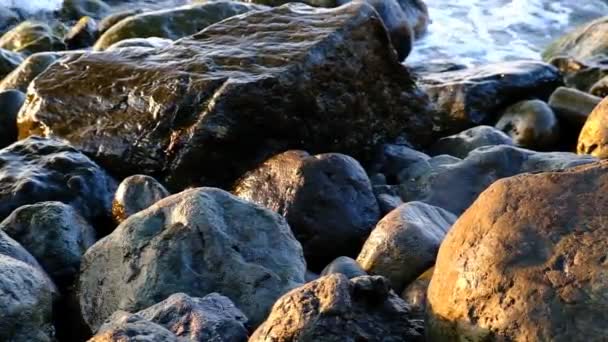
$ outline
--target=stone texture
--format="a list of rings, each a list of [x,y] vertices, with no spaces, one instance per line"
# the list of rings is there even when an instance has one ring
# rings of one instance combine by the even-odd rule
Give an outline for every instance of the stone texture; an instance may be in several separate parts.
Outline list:
[[[277,298],[290,289],[304,282],[305,265],[300,244],[294,238],[286,222],[280,215],[237,198],[222,190],[210,188],[196,188],[165,198],[151,207],[127,219],[108,236],[95,244],[85,254],[81,269],[79,298],[82,312],[86,322],[95,330],[113,313],[118,310],[134,312],[155,304],[178,292],[200,297],[213,292],[218,292],[228,297],[244,312],[254,325],[262,321]]]
[[[291,291],[277,301],[269,317],[252,335],[249,342],[268,341],[316,341],[321,342],[332,341],[368,341],[372,342],[423,341],[419,323],[409,319],[409,307],[389,289],[387,281],[381,277],[362,276],[350,280],[341,274],[331,274]]]
[[[25,21],[4,34],[0,38],[0,48],[16,52],[22,53],[27,55],[38,52],[51,51],[57,51],[64,50],[65,46],[61,39],[55,35],[51,27],[44,23],[32,21]]]
[[[24,246],[40,263],[45,270],[58,285],[63,288],[71,285],[79,272],[81,259],[85,251],[96,242],[95,231],[75,209],[68,205],[58,202],[43,202],[37,204],[22,206],[16,210],[0,224],[0,229]]]
[[[335,258],[341,256],[355,256],[359,251],[366,237],[380,218],[378,205],[365,171],[354,158],[339,154],[324,154],[312,156],[303,151],[291,150],[278,155],[266,161],[240,179],[235,186],[234,193],[241,198],[264,206],[284,216],[295,236],[302,245],[309,269],[319,271]]]
[[[23,205],[46,201],[59,201],[72,206],[84,217],[94,222],[110,217],[112,197],[116,187],[115,181],[102,169],[83,154],[61,140],[36,137],[32,137],[19,141],[0,151],[0,219],[4,219],[14,210]]]
[[[407,69],[401,65],[390,47],[387,33],[373,8],[365,3],[355,2],[335,9],[316,9],[300,4],[288,4],[268,11],[252,12],[217,23],[164,49],[124,49],[102,53],[87,53],[51,66],[33,82],[19,120],[21,138],[36,132],[61,136],[117,174],[153,174],[162,176],[172,191],[198,184],[228,186],[245,172],[274,154],[290,149],[304,149],[312,153],[331,151],[351,155],[364,163],[370,159],[375,146],[404,134],[414,145],[431,142],[433,109],[426,95],[417,87]]]
[[[54,287],[45,274],[40,270],[19,260],[0,254],[0,313],[0,341],[27,342],[33,341],[48,342],[54,342],[54,329],[52,319],[52,306],[55,293]]]
[[[608,316],[606,311],[608,284],[606,276],[606,251],[608,246],[605,208],[608,203],[608,163],[596,163],[565,171],[522,175],[496,182],[460,217],[442,244],[428,292],[426,331],[430,341],[588,341],[601,340],[607,334]]]
[[[434,264],[438,249],[448,231],[457,218],[452,214],[442,209],[420,202],[409,202],[398,207],[382,219],[374,229],[364,245],[356,261],[368,274],[379,275],[388,279],[394,290],[400,293],[404,288]]]
[[[144,319],[142,317],[123,311],[118,311],[109,319],[107,324],[103,325],[99,330],[97,334],[91,338],[88,342],[184,342],[180,339],[171,332],[159,325]]]
[[[324,268],[321,273],[321,276],[324,276],[332,274],[342,274],[349,279],[361,276],[366,276],[367,274],[355,260],[351,258],[342,256],[344,257],[338,257]]]
[[[164,198],[170,195],[164,186],[151,177],[143,175],[134,175],[123,180],[119,186],[114,197],[112,209],[113,217],[117,222],[121,222],[134,214],[147,208]]]
[[[493,121],[505,107],[516,102],[533,97],[546,100],[554,90],[563,84],[561,76],[556,68],[549,64],[535,61],[515,61],[491,64],[461,70],[437,73],[429,73],[421,75],[420,81],[433,102],[438,106],[441,115],[438,119],[438,129],[449,134],[453,134],[468,128]]]
[[[560,125],[551,107],[545,102],[538,100],[526,100],[514,104],[506,108],[503,114],[495,125],[496,128],[504,132],[511,137],[516,145],[521,147],[538,150],[549,150],[555,147],[560,139]]]
[[[127,17],[113,25],[103,33],[95,44],[94,49],[99,50],[105,50],[110,46],[122,40],[133,38],[144,38],[153,37],[166,38],[174,40],[194,34],[210,25],[230,17],[251,11],[265,9],[265,6],[259,6],[236,1],[219,0],[197,4],[192,4],[174,8],[163,9],[158,11],[149,11]]]
[[[578,141],[577,152],[580,154],[588,154],[603,159],[608,158],[608,100],[604,99],[596,106],[587,119],[580,133]]]
[[[466,158],[470,152],[479,147],[502,145],[514,145],[513,139],[501,131],[491,126],[481,125],[461,132],[457,134],[441,138],[428,149],[429,154],[436,156],[437,155],[446,154],[460,158]]]
[[[603,17],[583,25],[560,37],[546,48],[542,55],[544,60],[549,60],[555,57],[562,56],[572,57],[583,61],[595,58],[599,56],[608,57],[608,41],[604,38],[608,30],[608,17]]]
[[[507,145],[481,147],[470,153],[468,157],[462,160],[456,159],[446,160],[443,155],[435,157],[426,162],[417,163],[401,171],[402,183],[395,187],[404,201],[421,201],[444,209],[458,216],[474,202],[478,195],[494,182],[501,178],[509,177],[521,173],[559,170],[597,161],[595,157],[579,156],[573,153],[557,152],[537,152]]]

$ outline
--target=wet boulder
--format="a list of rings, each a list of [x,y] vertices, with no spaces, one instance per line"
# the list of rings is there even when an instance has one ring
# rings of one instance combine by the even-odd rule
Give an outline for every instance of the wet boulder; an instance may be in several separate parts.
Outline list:
[[[608,284],[606,280],[606,251],[608,247],[608,227],[605,220],[605,209],[608,204],[608,164],[601,162],[564,171],[521,175],[496,182],[458,219],[441,246],[428,292],[426,331],[429,341],[497,341],[583,341],[594,340],[607,335],[608,319],[606,312]]]
[[[20,54],[6,49],[0,48],[0,80],[19,66],[23,60],[23,58]]]
[[[286,292],[304,282],[305,264],[300,244],[296,241],[283,217],[266,209],[237,198],[222,190],[211,188],[194,188],[166,198],[147,209],[129,218],[116,228],[112,233],[89,248],[83,259],[79,284],[80,307],[85,320],[94,332],[116,310],[135,312],[155,304],[178,292],[200,297],[216,291],[228,297],[244,312],[254,325],[259,324],[266,316],[275,300]]]
[[[24,262],[5,255],[0,252],[0,313],[0,340],[4,341],[25,342],[33,341],[48,342],[55,341],[54,336],[52,303],[56,293],[53,285],[43,271]]]
[[[49,67],[53,63],[62,57],[68,55],[73,55],[75,56],[79,54],[78,52],[42,52],[40,53],[36,53],[26,58],[19,66],[0,81],[0,91],[13,90],[18,90],[22,92],[27,92],[27,89],[32,80]]]
[[[0,229],[17,241],[32,253],[59,287],[65,287],[70,285],[76,277],[79,271],[82,256],[87,249],[95,243],[95,230],[73,207],[59,202],[43,202],[32,205],[26,205],[17,209],[8,217],[0,223]]]
[[[579,27],[561,37],[556,40],[546,48],[542,55],[543,59],[548,61],[555,57],[562,56],[571,57],[583,61],[600,57],[608,57],[608,43],[605,38],[608,31],[608,17],[602,17]]]
[[[588,156],[579,156],[573,153],[559,152],[537,152],[507,145],[481,147],[473,151],[463,160],[458,159],[446,160],[443,155],[435,157],[426,162],[415,164],[401,172],[401,176],[404,181],[398,185],[394,186],[404,201],[421,201],[444,209],[458,216],[472,204],[480,193],[484,191],[487,187],[499,179],[527,172],[553,171],[595,162],[596,158]]]
[[[454,134],[471,127],[492,122],[497,119],[500,112],[509,105],[532,97],[543,99],[547,99],[555,89],[563,84],[562,78],[555,66],[535,61],[516,61],[491,64],[454,71],[422,74],[420,80],[423,87],[439,108],[440,116],[437,121],[441,131],[450,134]]]
[[[454,135],[447,136],[440,139],[431,146],[427,151],[432,155],[437,155],[446,154],[460,158],[466,158],[469,153],[477,148],[486,146],[507,145],[514,145],[513,139],[500,130],[491,126],[481,125],[466,130]]]
[[[235,184],[234,193],[241,198],[266,207],[284,216],[295,236],[302,245],[307,264],[312,271],[319,271],[336,257],[343,256],[356,256],[369,233],[380,218],[379,208],[366,173],[357,161],[350,157],[340,154],[324,154],[312,156],[303,151],[291,150],[275,156],[247,174]]]
[[[0,150],[0,218],[4,219],[14,210],[23,205],[46,201],[59,201],[72,206],[84,217],[94,222],[110,217],[112,197],[116,188],[115,182],[106,172],[84,155],[63,141],[37,137],[31,137],[20,141]]]
[[[0,91],[0,149],[5,147],[15,142],[18,136],[17,127],[17,115],[25,100],[25,94],[17,90],[9,90],[7,91]]]
[[[567,128],[574,128],[578,133],[595,107],[601,102],[602,98],[595,96],[573,88],[559,87],[551,96],[548,103],[555,113],[558,118],[565,123]]]
[[[89,17],[82,17],[68,32],[64,37],[63,40],[69,50],[88,48],[93,45],[97,39],[99,34],[98,29],[98,24],[93,18]]]
[[[433,265],[440,245],[451,226],[458,219],[454,215],[440,208],[420,202],[409,202],[400,206],[388,214],[379,222],[365,243],[358,257],[357,261],[367,273],[382,276],[388,279],[393,289],[400,293],[405,287]]]
[[[27,101],[19,116],[22,137],[37,133],[63,137],[117,174],[155,174],[173,190],[199,184],[229,187],[236,179],[272,155],[290,149],[304,149],[313,153],[332,151],[348,154],[363,162],[369,161],[376,145],[403,135],[414,145],[429,143],[433,137],[432,123],[433,109],[426,95],[417,87],[407,69],[399,62],[390,45],[387,33],[376,12],[369,4],[354,2],[335,9],[317,9],[301,4],[289,4],[266,11],[255,11],[214,24],[197,34],[160,49],[124,49],[100,53],[87,53],[51,66],[32,83]]]
[[[65,45],[59,36],[58,37],[50,26],[41,22],[25,21],[4,34],[0,38],[0,48],[28,55],[38,52],[51,51],[58,51],[65,50]]]
[[[506,108],[501,117],[496,124],[495,127],[510,136],[515,144],[521,147],[538,150],[548,150],[555,146],[560,140],[560,128],[558,120],[550,106],[545,102],[538,100],[525,100],[512,105]]]
[[[163,185],[151,177],[143,175],[136,175],[127,178],[122,181],[119,186],[114,197],[112,209],[113,217],[117,222],[121,222],[134,214],[147,208],[164,198],[170,195]]]
[[[608,99],[605,98],[596,106],[587,119],[582,129],[578,140],[577,151],[580,154],[585,154],[592,155],[601,159],[605,159],[608,158]]]
[[[261,10],[265,7],[235,1],[222,0],[188,5],[180,7],[147,12],[127,17],[112,26],[100,36],[94,47],[97,50],[104,50],[116,43],[126,39],[156,37],[174,40],[197,33],[206,27],[229,17],[245,13],[254,10]]]
[[[322,271],[320,275],[324,276],[337,273],[346,276],[349,280],[356,277],[368,275],[355,260],[349,257],[342,256],[337,258],[325,267]]]
[[[276,302],[270,315],[251,337],[249,342],[274,341],[373,341],[424,341],[420,323],[409,319],[410,308],[391,291],[388,282],[382,277],[363,276],[350,279],[341,274],[331,274],[297,288],[286,294]]]

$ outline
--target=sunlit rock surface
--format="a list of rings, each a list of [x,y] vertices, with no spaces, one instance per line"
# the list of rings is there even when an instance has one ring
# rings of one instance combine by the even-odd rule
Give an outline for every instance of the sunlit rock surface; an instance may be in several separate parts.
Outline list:
[[[430,341],[492,340],[497,341],[585,341],[600,340],[607,334],[608,316],[606,311],[608,284],[606,276],[606,252],[608,245],[605,208],[608,204],[608,164],[601,162],[561,172],[521,175],[496,182],[459,218],[442,244],[428,292],[426,332]]]
[[[424,341],[419,321],[410,320],[409,307],[396,295],[391,291],[387,281],[381,277],[363,276],[350,279],[341,274],[331,274],[297,288],[280,298],[275,304],[269,318],[255,331],[249,342],[278,341],[317,341],[321,342],[338,341],[383,341],[387,342],[410,341]]]
[[[29,88],[28,99],[19,117],[21,137],[36,133],[51,134],[63,137],[114,172],[124,174],[160,174],[174,189],[196,184],[227,186],[246,171],[273,154],[292,148],[301,148],[313,153],[331,151],[349,154],[363,162],[369,159],[373,146],[403,134],[414,144],[428,143],[432,135],[432,108],[425,94],[416,87],[407,69],[399,63],[387,38],[386,30],[372,7],[364,3],[355,2],[336,9],[316,9],[300,4],[289,4],[267,11],[249,13],[223,21],[163,49],[125,49],[103,53],[90,53],[67,59],[50,67]]]
[[[589,154],[602,159],[608,158],[608,99],[604,99],[591,113],[581,131],[578,142],[577,151],[580,154]]]

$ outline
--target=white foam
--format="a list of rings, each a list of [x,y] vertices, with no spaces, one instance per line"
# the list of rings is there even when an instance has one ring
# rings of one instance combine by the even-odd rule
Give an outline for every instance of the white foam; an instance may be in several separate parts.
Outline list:
[[[543,48],[552,40],[570,28],[604,15],[608,15],[608,6],[604,0],[462,0],[455,1],[436,0],[426,0],[432,21],[427,36],[416,43],[414,51],[406,62],[411,63],[422,62],[431,59],[445,59],[466,64],[476,64],[517,59],[538,59]]]
[[[18,8],[30,13],[34,13],[42,11],[50,11],[58,9],[62,5],[63,0],[0,0],[0,7]]]

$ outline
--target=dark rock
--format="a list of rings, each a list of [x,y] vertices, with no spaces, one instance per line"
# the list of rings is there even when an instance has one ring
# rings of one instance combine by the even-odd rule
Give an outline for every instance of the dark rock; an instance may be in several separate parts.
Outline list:
[[[389,289],[388,281],[381,277],[362,276],[350,280],[341,274],[331,274],[293,290],[282,297],[275,304],[269,318],[255,331],[249,342],[270,341],[368,341],[372,342],[425,341],[418,322],[410,320],[408,306]]]
[[[431,157],[404,145],[388,144],[384,144],[379,149],[375,156],[374,161],[371,168],[372,172],[384,174],[387,184],[396,184],[400,183],[399,175],[402,170],[416,163],[428,161]]]
[[[304,282],[305,264],[300,244],[295,240],[284,218],[266,209],[247,202],[218,189],[206,188],[197,188],[163,199],[154,206],[127,219],[108,236],[98,242],[87,251],[83,259],[79,286],[81,310],[86,321],[94,331],[116,310],[138,311],[157,303],[178,292],[184,292],[191,296],[204,296],[213,292],[219,292],[231,299],[244,312],[254,325],[259,324],[264,318],[277,298],[287,291]]]
[[[95,230],[71,206],[58,202],[44,202],[20,207],[0,224],[0,229],[17,241],[22,245],[39,260],[42,266],[60,288],[64,288],[71,285],[79,272],[81,258],[85,251],[95,243]]]
[[[599,57],[608,57],[608,44],[604,36],[608,33],[608,17],[603,17],[583,25],[566,34],[555,41],[546,48],[542,55],[543,59],[547,61],[559,56],[565,56],[574,58],[583,61]]]
[[[202,298],[191,297],[182,293],[178,293],[171,296],[159,303],[137,313],[141,317],[164,327],[180,338],[190,341],[223,342],[240,342],[247,341],[248,333],[246,328],[247,318],[228,298],[216,293],[212,293]]]
[[[73,206],[82,215],[93,222],[97,220],[110,217],[112,197],[116,188],[115,182],[101,169],[87,157],[60,140],[31,137],[0,150],[0,219],[4,219],[14,210],[23,205],[46,201],[59,201]]]
[[[515,175],[521,173],[559,170],[579,165],[595,162],[596,158],[585,156],[578,156],[572,153],[558,152],[537,152],[507,145],[481,147],[471,152],[468,157],[462,160],[435,160],[445,156],[438,156],[426,162],[418,163],[402,171],[401,178],[405,181],[398,186],[399,193],[404,201],[421,201],[444,209],[458,216],[474,201],[481,192],[498,179]]]
[[[548,103],[560,120],[567,124],[567,126],[574,125],[576,130],[579,131],[582,127],[593,110],[600,102],[601,98],[594,96],[573,88],[559,87],[551,96]]]
[[[25,94],[16,90],[0,91],[0,149],[5,147],[15,142],[18,136],[17,127],[17,115],[25,100]]]
[[[423,318],[426,307],[427,301],[427,293],[428,287],[432,278],[434,267],[432,267],[426,271],[415,280],[406,287],[401,296],[402,299],[410,306],[412,313],[421,318]]]
[[[141,38],[156,37],[174,40],[194,34],[211,25],[227,18],[254,10],[260,10],[266,7],[235,1],[218,0],[196,4],[187,5],[180,7],[147,12],[127,17],[116,23],[102,34],[94,46],[95,50],[105,50],[110,46],[122,40],[133,38]]]
[[[322,272],[321,271],[321,276],[324,276],[337,273],[346,276],[349,280],[356,277],[368,275],[355,260],[349,257],[342,256],[337,258],[324,268]]]
[[[18,53],[14,52],[4,49],[0,48],[0,80],[2,79],[11,72],[19,66],[23,60],[22,56]]]
[[[117,311],[108,319],[108,323],[102,326],[99,330],[96,335],[91,338],[88,342],[183,342],[176,335],[160,325],[149,321],[137,315],[122,311]]]
[[[503,114],[496,124],[496,128],[502,131],[511,137],[517,146],[538,150],[547,150],[555,146],[560,138],[560,129],[558,121],[550,106],[545,102],[538,100],[525,100],[512,105],[505,109]]]
[[[60,11],[62,17],[68,20],[78,20],[84,17],[90,17],[96,19],[100,19],[108,15],[112,8],[102,0],[63,0],[62,7]]]
[[[75,49],[80,49],[87,48],[93,45],[97,39],[99,33],[98,32],[97,22],[90,17],[82,17],[70,30],[64,37],[63,39],[68,49],[72,50]]]
[[[403,203],[398,190],[394,186],[388,185],[376,185],[372,187],[378,203],[382,217],[390,212],[395,209]]]
[[[42,268],[37,261],[26,249],[4,232],[0,230],[0,255],[6,256],[20,261],[25,263],[41,271],[42,271]]]
[[[433,156],[444,154],[450,155],[459,158],[466,158],[470,152],[480,147],[502,145],[514,145],[513,139],[501,131],[493,127],[482,125],[464,131],[457,134],[445,137],[440,139],[429,148],[428,152]],[[399,171],[403,169],[402,167]]]
[[[38,52],[53,51],[58,51],[65,50],[65,45],[61,39],[55,35],[51,27],[44,23],[29,21],[23,22],[0,37],[0,48],[28,55]]]
[[[357,262],[367,273],[382,276],[388,279],[395,291],[400,292],[409,284],[434,264],[438,249],[445,236],[457,217],[443,209],[419,202],[410,202],[400,206],[382,219],[371,233],[357,258]]]
[[[114,197],[112,211],[114,219],[119,223],[136,213],[141,211],[149,207],[164,198],[170,195],[164,186],[151,177],[143,175],[136,175],[124,179],[119,186]]]
[[[587,60],[583,62],[570,57],[555,57],[549,62],[557,68],[563,76],[565,85],[570,88],[574,88],[586,92],[590,92],[593,85],[606,76],[608,76],[608,58],[601,59]]]
[[[428,341],[587,341],[600,339],[608,333],[608,318],[606,313],[608,285],[605,278],[608,227],[604,210],[608,204],[608,163],[595,163],[566,171],[521,175],[496,182],[480,196],[455,224],[441,246],[428,292],[426,330]]]
[[[300,4],[290,4],[267,11],[249,13],[220,22],[165,49],[124,49],[103,53],[88,53],[51,66],[33,82],[20,119],[22,137],[37,132],[63,137],[83,151],[96,157],[104,166],[118,174],[151,174],[157,176],[173,190],[199,184],[228,186],[245,172],[274,154],[290,149],[304,149],[314,153],[333,151],[351,155],[364,163],[370,160],[375,146],[403,135],[415,145],[427,144],[433,137],[432,122],[433,110],[425,94],[417,88],[406,68],[399,63],[390,46],[386,31],[372,7],[364,3],[355,2],[335,9],[316,9]]]
[[[0,341],[27,342],[31,341],[54,342],[54,329],[52,319],[52,306],[55,295],[54,287],[42,271],[28,264],[0,253],[0,310],[1,314],[0,321]]]
[[[312,156],[305,152],[292,150],[278,155],[268,160],[238,181],[234,188],[234,192],[237,196],[266,207],[285,216],[296,238],[302,244],[308,267],[314,271],[319,271],[336,257],[343,256],[356,256],[369,233],[380,218],[378,206],[366,173],[356,160],[345,155],[337,154],[324,154]]]
[[[4,78],[0,83],[0,91],[14,90],[18,90],[23,92],[27,92],[27,89],[32,80],[49,67],[53,63],[60,58],[67,55],[72,55],[76,56],[81,53],[76,52],[45,52],[34,54],[28,57],[13,71]]]
[[[605,98],[591,113],[585,123],[580,133],[578,141],[577,152],[580,154],[588,154],[603,159],[608,158],[608,99]]]
[[[448,72],[423,74],[420,80],[424,88],[441,111],[437,122],[441,131],[450,134],[456,133],[473,126],[492,122],[503,109],[509,105],[533,97],[546,100],[555,89],[563,84],[561,76],[556,68],[551,65],[535,61],[518,61],[492,64],[461,70]]]

